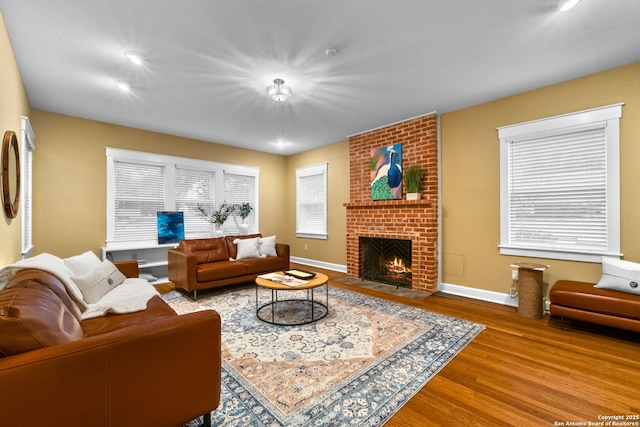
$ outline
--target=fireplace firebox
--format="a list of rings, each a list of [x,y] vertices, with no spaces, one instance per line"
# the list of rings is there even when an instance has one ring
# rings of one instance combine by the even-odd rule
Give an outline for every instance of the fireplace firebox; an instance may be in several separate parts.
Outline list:
[[[411,240],[381,238],[359,237],[359,274],[362,279],[374,281],[393,285],[399,287],[412,288],[411,257]]]

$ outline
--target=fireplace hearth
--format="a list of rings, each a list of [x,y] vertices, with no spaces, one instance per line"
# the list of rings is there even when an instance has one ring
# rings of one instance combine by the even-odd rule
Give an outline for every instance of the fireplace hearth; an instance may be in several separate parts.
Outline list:
[[[359,264],[360,270],[359,274],[362,279],[369,280],[406,288],[412,288],[411,254],[412,250],[411,245],[411,240],[384,238],[359,237]]]

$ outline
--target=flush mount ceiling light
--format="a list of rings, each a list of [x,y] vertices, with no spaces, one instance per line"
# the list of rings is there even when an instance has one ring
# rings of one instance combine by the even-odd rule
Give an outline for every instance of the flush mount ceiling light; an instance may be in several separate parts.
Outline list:
[[[557,5],[557,9],[562,12],[567,11],[571,9],[577,5],[581,0],[559,0]]]
[[[137,65],[141,65],[144,61],[143,57],[140,55],[136,53],[131,51],[128,51],[124,53],[124,54],[127,59],[133,63]]]
[[[281,102],[286,100],[290,97],[292,93],[292,89],[288,86],[284,85],[284,80],[280,79],[275,79],[273,85],[269,85],[266,90],[266,93],[275,101]]]

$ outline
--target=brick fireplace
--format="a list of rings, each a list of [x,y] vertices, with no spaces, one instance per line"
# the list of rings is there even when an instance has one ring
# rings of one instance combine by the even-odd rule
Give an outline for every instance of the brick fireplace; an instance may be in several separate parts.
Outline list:
[[[437,291],[438,187],[437,135],[438,129],[438,115],[430,114],[349,137],[350,151],[350,201],[345,204],[347,211],[347,275],[360,277],[360,261],[359,240],[362,237],[411,240],[412,270],[411,288],[433,292]],[[403,157],[403,167],[420,166],[424,174],[420,200],[387,200],[371,201],[370,182],[371,178],[370,163],[370,153],[372,149],[402,143]]]

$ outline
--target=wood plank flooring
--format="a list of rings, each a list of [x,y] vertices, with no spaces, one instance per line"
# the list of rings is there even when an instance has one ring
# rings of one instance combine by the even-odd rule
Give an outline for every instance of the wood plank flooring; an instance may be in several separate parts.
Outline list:
[[[547,316],[539,320],[522,318],[516,308],[438,293],[421,299],[407,298],[334,281],[344,273],[297,265],[294,267],[319,271],[328,275],[331,285],[483,324],[487,328],[477,337],[386,423],[386,427],[447,426],[557,426],[572,423],[606,423],[599,417],[615,415],[632,418],[640,416],[640,334],[569,320],[565,321],[565,330],[561,330],[559,320]],[[640,419],[636,418],[621,421],[640,423]]]
[[[483,324],[487,328],[384,425],[388,427],[445,426],[545,426],[568,425],[572,422],[606,422],[598,417],[611,415],[640,416],[640,334],[598,326],[576,321],[565,320],[565,330],[561,329],[559,320],[548,316],[542,319],[528,319],[518,315],[516,308],[438,293],[420,300],[410,299],[333,281],[344,274],[337,272],[315,269],[327,274],[331,285],[359,292]],[[626,420],[640,423],[640,419]]]

